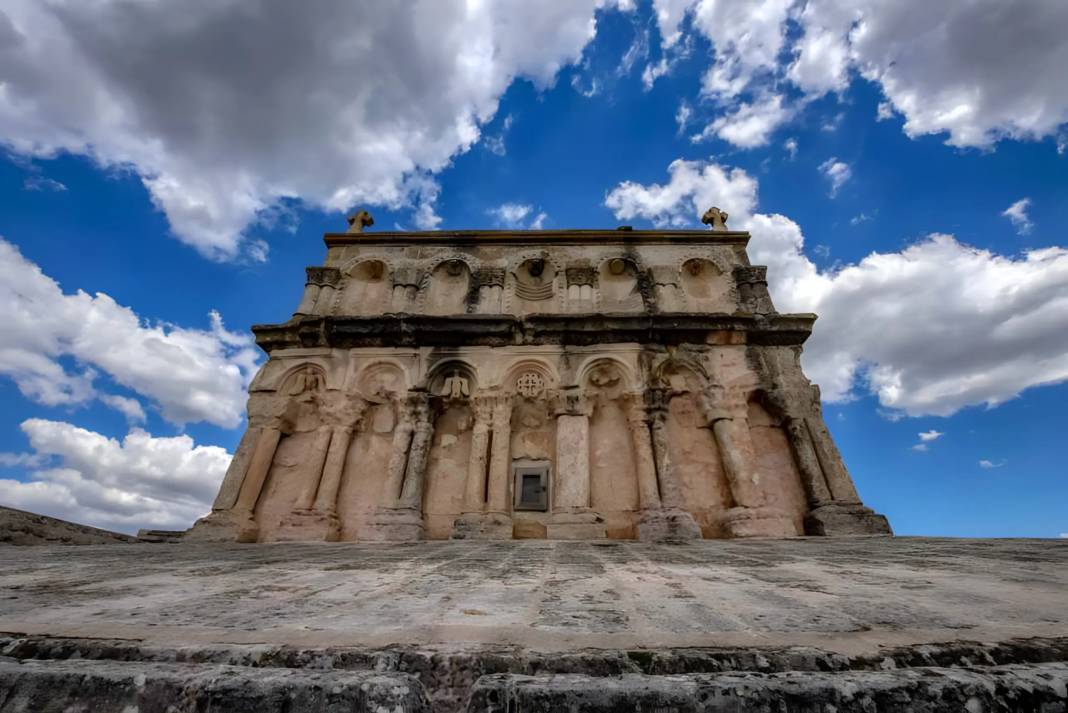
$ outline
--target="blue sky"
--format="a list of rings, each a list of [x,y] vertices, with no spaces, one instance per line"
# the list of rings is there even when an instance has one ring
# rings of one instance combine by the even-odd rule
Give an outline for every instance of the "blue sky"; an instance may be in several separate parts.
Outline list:
[[[1062,447],[1068,386],[1068,201],[1068,87],[1056,68],[1068,62],[1068,13],[1061,2],[1034,3],[1008,17],[995,0],[962,3],[951,11],[922,4],[678,1],[649,3],[401,4],[365,23],[357,2],[293,17],[259,2],[221,9],[195,2],[180,14],[163,3],[76,5],[12,2],[0,8],[0,293],[9,323],[0,327],[0,502],[115,529],[186,526],[206,508],[242,430],[244,389],[262,358],[250,341],[250,324],[286,320],[299,301],[304,267],[323,261],[322,232],[342,229],[347,208],[369,207],[379,228],[694,226],[707,202],[728,209],[731,225],[753,231],[753,261],[765,263],[779,309],[820,313],[804,367],[823,387],[826,417],[865,500],[904,534],[1055,537],[1068,532],[1068,473]],[[1026,32],[1027,48],[977,51],[971,38],[995,27],[1003,38]]]

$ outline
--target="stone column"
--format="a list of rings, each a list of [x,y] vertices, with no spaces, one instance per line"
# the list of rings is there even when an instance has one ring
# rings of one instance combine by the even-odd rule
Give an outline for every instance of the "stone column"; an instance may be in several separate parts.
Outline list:
[[[652,444],[658,479],[660,496],[664,507],[682,508],[681,490],[674,473],[669,454],[667,426],[668,407],[670,396],[666,389],[657,387],[648,389],[646,393],[646,402],[652,435]]]
[[[497,513],[508,514],[511,510],[510,502],[511,464],[510,454],[512,403],[512,395],[500,395],[493,404],[492,425],[492,434],[487,504],[487,511]]]
[[[852,504],[860,504],[860,499],[850,475],[846,469],[842,458],[821,417],[815,418],[805,418],[805,423],[812,440],[815,453],[825,477],[833,499],[837,502]]]
[[[229,510],[235,505],[248,469],[249,463],[257,441],[262,431],[262,427],[255,427],[250,424],[239,443],[212,507],[213,511]]]
[[[472,276],[474,288],[477,290],[478,296],[477,312],[481,314],[498,314],[501,310],[501,299],[505,277],[505,272],[504,268],[482,267],[475,270]]]
[[[481,512],[485,505],[487,492],[487,479],[488,451],[492,418],[492,405],[483,398],[475,397],[471,402],[474,419],[472,431],[468,469],[465,485],[464,512]]]
[[[397,419],[394,427],[390,459],[387,466],[387,473],[381,496],[380,505],[388,508],[395,507],[400,496],[408,459],[408,454],[414,427],[413,418],[415,414],[406,401],[398,401],[395,406],[397,413]]]
[[[642,510],[657,509],[661,507],[661,503],[648,419],[640,394],[631,394],[626,397],[624,404],[637,474],[639,498],[639,505]]]
[[[728,528],[732,537],[777,536],[790,536],[798,534],[793,519],[788,515],[766,505],[766,495],[760,485],[747,417],[744,412],[745,401],[737,395],[731,395],[722,387],[713,385],[703,396],[702,406],[706,420],[713,433],[734,503],[728,514]]]
[[[558,395],[555,400],[556,422],[556,470],[552,492],[553,509],[547,529],[547,536],[551,539],[591,539],[604,538],[606,534],[603,518],[590,508],[589,427],[590,403],[581,390],[573,389]]]
[[[307,279],[304,292],[300,303],[295,311],[294,316],[305,316],[313,314],[315,307],[321,288],[319,283],[321,274],[318,268],[306,268]]]
[[[319,488],[325,462],[333,433],[332,426],[324,424],[317,429],[315,440],[301,473],[304,483],[295,504],[295,510],[309,510],[312,506]]]
[[[400,506],[417,511],[421,513],[426,471],[433,430],[433,417],[426,394],[421,394],[415,405],[415,417],[414,432],[409,452],[402,491]]]
[[[451,538],[488,540],[511,539],[513,532],[513,523],[509,515],[510,443],[511,398],[507,396],[489,397],[482,396],[473,398],[471,404],[475,419],[473,427],[467,478],[465,484],[464,513],[454,521]],[[492,434],[492,464],[489,456]]]
[[[318,289],[314,290],[314,301],[308,307],[307,313],[300,311],[306,306],[303,300],[297,311],[301,314],[311,314],[320,315],[328,313],[332,307],[333,299],[336,292],[336,287],[340,281],[340,271],[336,268],[320,267],[307,268],[308,282],[316,285]],[[307,291],[304,298],[308,297]]]
[[[670,459],[668,442],[667,421],[670,394],[665,388],[649,388],[643,395],[644,405],[635,401],[633,412],[627,412],[631,422],[635,447],[644,449],[643,443],[648,443],[648,457],[653,464],[652,485],[645,488],[658,491],[658,505],[646,508],[643,495],[643,510],[637,525],[638,538],[644,541],[675,542],[702,538],[702,533],[692,514],[684,509],[681,488],[676,479]],[[639,468],[642,459],[638,458]]]
[[[355,428],[351,426],[338,426],[334,428],[323,471],[322,478],[314,504],[314,509],[322,514],[336,513],[336,507],[337,497],[342,478],[349,445],[355,432]]]

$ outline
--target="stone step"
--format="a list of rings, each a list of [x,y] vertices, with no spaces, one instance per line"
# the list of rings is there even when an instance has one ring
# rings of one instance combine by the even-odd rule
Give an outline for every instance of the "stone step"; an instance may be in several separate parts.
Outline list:
[[[257,668],[238,666],[142,662],[0,659],[0,713],[68,713],[72,712],[113,713],[190,713],[210,710],[231,713],[367,713],[428,713],[431,709],[419,679],[409,674],[362,671],[316,671],[307,669]]]
[[[874,671],[692,674],[656,676],[630,674],[617,677],[595,677],[571,674],[535,676],[500,674],[482,676],[474,686],[466,713],[556,713],[639,713],[650,711],[661,713],[729,713],[752,712],[799,713],[980,713],[988,711],[1033,711],[1037,713],[1063,713],[1068,707],[1068,663],[1052,663],[968,668],[926,667],[888,671]]]

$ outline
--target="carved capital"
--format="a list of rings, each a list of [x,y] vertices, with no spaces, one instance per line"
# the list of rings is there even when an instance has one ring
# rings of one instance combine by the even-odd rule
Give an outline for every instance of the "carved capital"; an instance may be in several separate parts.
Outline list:
[[[568,286],[577,285],[585,285],[596,286],[598,275],[597,270],[588,264],[576,264],[565,267],[565,271],[566,281]]]
[[[550,397],[550,405],[554,416],[568,415],[573,416],[589,416],[592,412],[592,403],[585,393],[579,389],[567,389],[553,392]]]
[[[488,267],[480,267],[475,270],[472,275],[473,283],[477,288],[486,287],[503,287],[505,280],[506,272],[504,268]]]
[[[327,267],[306,267],[307,283],[323,286],[335,286],[340,282],[341,274],[339,268]]]
[[[393,271],[393,287],[401,286],[406,287],[418,287],[423,277],[423,272],[417,268],[409,267],[398,268]]]
[[[650,279],[654,285],[670,285],[677,286],[679,282],[679,274],[676,268],[668,266],[652,266],[649,270]]]

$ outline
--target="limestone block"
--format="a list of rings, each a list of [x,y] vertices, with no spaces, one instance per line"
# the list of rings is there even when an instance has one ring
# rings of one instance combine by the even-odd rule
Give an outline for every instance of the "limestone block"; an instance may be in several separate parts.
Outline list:
[[[582,540],[603,539],[607,535],[604,520],[600,515],[591,511],[577,509],[552,513],[546,529],[547,539],[570,540]]]
[[[892,531],[886,517],[858,504],[830,503],[813,509],[805,518],[805,531],[806,535],[831,536],[856,535],[891,535]]]
[[[360,532],[360,540],[387,542],[413,542],[423,540],[425,527],[421,510],[409,508],[379,508],[374,514],[369,522]]]
[[[658,508],[643,510],[637,525],[637,536],[639,540],[649,542],[679,542],[702,539],[702,533],[700,527],[691,514],[683,510],[675,508]]]
[[[748,537],[784,537],[797,536],[796,528],[793,518],[783,512],[767,507],[752,508],[736,507],[727,511],[727,525],[730,536],[739,538]]]
[[[451,539],[458,540],[508,540],[513,538],[513,522],[511,517],[504,513],[490,512],[486,513],[479,512],[475,513],[465,513],[454,522]]]

